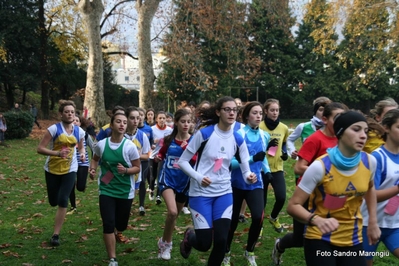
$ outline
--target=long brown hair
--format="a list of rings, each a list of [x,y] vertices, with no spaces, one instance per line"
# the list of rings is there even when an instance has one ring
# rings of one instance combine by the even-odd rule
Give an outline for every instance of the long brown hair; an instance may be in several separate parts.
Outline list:
[[[162,145],[169,147],[169,146],[178,133],[178,127],[175,125],[171,134],[165,137],[164,138],[164,144]],[[178,110],[177,110],[174,115],[174,123],[177,123],[182,117],[187,115],[190,116],[191,114],[187,109],[183,108]]]

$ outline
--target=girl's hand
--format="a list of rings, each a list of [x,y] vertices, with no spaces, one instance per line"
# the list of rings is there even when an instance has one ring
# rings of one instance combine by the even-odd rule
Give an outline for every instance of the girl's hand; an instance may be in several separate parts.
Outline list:
[[[325,234],[330,233],[337,230],[339,226],[339,225],[338,221],[334,218],[328,218],[326,219],[319,216],[313,220],[313,224],[318,227],[322,234]]]
[[[161,157],[158,155],[157,154],[154,158],[154,162],[158,163],[158,162],[162,161]]]
[[[70,148],[66,147],[62,148],[59,154],[59,158],[60,157],[64,159],[67,158],[70,152]]]
[[[212,182],[208,177],[204,177],[201,182],[201,186],[206,187],[208,187]]]
[[[94,178],[96,174],[96,169],[94,168],[90,168],[89,171],[89,175],[91,180],[94,180]]]
[[[80,156],[80,158],[79,158],[81,162],[85,162],[86,158],[85,154],[79,154]]]
[[[247,181],[252,184],[256,183],[257,182],[257,178],[256,174],[252,173],[247,177]]]
[[[120,174],[125,174],[127,172],[127,168],[125,167],[120,163],[118,163],[117,168],[117,172]]]
[[[374,245],[378,243],[379,240],[381,235],[381,231],[379,227],[378,228],[378,224],[374,223],[375,224],[369,224],[367,228],[367,234],[368,240],[370,244],[370,245]]]

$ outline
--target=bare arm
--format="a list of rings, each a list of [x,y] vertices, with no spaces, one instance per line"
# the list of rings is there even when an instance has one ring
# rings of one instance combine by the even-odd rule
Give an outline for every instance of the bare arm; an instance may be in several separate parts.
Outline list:
[[[303,175],[307,168],[308,168],[309,164],[310,163],[306,160],[300,157],[299,158],[294,167],[294,173],[298,175]]]
[[[378,228],[377,219],[376,207],[377,205],[377,199],[373,181],[369,181],[369,188],[364,197],[364,198],[366,202],[369,215],[369,220],[367,230],[367,234],[368,240],[370,244],[376,244],[378,241],[380,237],[381,233],[379,226]]]

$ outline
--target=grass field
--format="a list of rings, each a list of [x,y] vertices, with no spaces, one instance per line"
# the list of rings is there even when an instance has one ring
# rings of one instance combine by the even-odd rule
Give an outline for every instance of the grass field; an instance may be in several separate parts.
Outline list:
[[[102,228],[98,205],[97,182],[89,180],[87,190],[83,193],[77,192],[77,213],[67,216],[60,236],[61,246],[54,248],[49,246],[48,242],[53,230],[53,221],[56,209],[49,206],[47,198],[43,167],[46,157],[37,154],[36,149],[42,131],[34,131],[33,138],[7,141],[10,147],[0,146],[0,259],[0,265],[63,265],[67,264],[78,265],[108,265],[108,259],[102,237]],[[147,214],[143,217],[138,215],[138,207],[135,199],[128,228],[124,233],[129,239],[128,244],[117,244],[117,254],[119,265],[188,265],[192,266],[205,265],[209,252],[203,253],[193,250],[189,259],[185,260],[180,256],[178,245],[182,239],[183,230],[191,224],[191,216],[183,214],[179,216],[174,237],[174,247],[172,253],[172,259],[168,262],[157,259],[157,240],[162,234],[166,208],[164,203],[158,206],[147,198],[146,203]],[[263,266],[273,265],[270,256],[275,239],[284,235],[290,228],[292,221],[283,208],[280,219],[286,229],[283,234],[277,234],[266,220],[263,235],[255,249],[258,265]],[[240,223],[235,235],[232,246],[232,262],[237,266],[246,265],[243,256],[249,223]],[[305,265],[302,249],[297,248],[286,251],[283,257],[283,265]],[[287,200],[295,189],[292,167],[295,161],[289,159],[285,164],[287,188]],[[397,261],[391,256],[377,259],[375,265],[397,265]],[[269,212],[274,202],[272,189],[270,190],[266,214]],[[296,126],[298,120],[286,121]],[[381,250],[386,248],[381,244]]]

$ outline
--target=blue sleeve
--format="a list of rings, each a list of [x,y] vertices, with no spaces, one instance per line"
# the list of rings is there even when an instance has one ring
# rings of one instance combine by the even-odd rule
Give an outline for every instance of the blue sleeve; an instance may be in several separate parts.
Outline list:
[[[104,131],[102,127],[96,137],[96,140],[99,141],[106,138],[107,136],[105,130]]]
[[[375,151],[371,153],[372,156],[376,158],[377,164],[377,165],[374,177],[374,185],[376,190],[379,189],[380,186],[383,181],[382,174],[383,171],[382,166],[382,161],[383,159],[380,153]]]
[[[267,157],[266,155],[262,163],[262,171],[265,173],[271,172],[267,158]],[[270,134],[268,132],[264,132],[267,134],[263,134],[264,136],[265,142],[267,147],[267,143],[269,143],[270,139]]]

